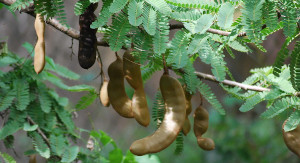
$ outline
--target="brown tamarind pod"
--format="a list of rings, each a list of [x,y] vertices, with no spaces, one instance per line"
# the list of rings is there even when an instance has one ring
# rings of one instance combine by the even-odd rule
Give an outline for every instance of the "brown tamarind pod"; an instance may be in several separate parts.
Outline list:
[[[207,131],[209,122],[209,115],[207,111],[201,105],[197,107],[194,114],[194,133],[197,139],[197,142],[200,147],[205,150],[213,150],[215,147],[214,141],[212,139],[208,138],[203,138],[202,135]]]
[[[108,85],[107,90],[110,103],[112,106],[116,111],[120,115],[127,118],[133,118],[133,114],[131,105],[132,103],[125,91],[124,79],[123,68],[123,62],[118,56],[116,60],[108,67],[108,74],[110,79]]]
[[[185,94],[186,110],[186,118],[184,124],[182,128],[183,134],[186,135],[188,134],[191,128],[191,126],[190,121],[188,117],[192,110],[191,99],[192,97],[193,96],[186,91],[186,86],[184,86]]]
[[[159,128],[155,132],[155,133],[142,139],[136,141],[131,144],[130,150],[133,154],[137,155],[141,155],[158,152],[166,148],[174,141],[181,130],[184,123],[185,118],[186,110],[185,98],[183,88],[178,80],[165,74],[160,78],[160,88],[165,104],[165,113],[164,118]]]
[[[96,58],[97,40],[96,35],[97,29],[91,29],[90,26],[95,19],[96,19],[96,15],[94,13],[98,5],[98,3],[93,3],[95,4],[90,4],[87,8],[84,13],[79,16],[79,21],[80,31],[79,42],[78,59],[79,63],[82,68],[87,69],[91,67],[95,62]]]
[[[144,126],[148,126],[150,122],[150,115],[147,103],[146,95],[144,91],[143,81],[142,78],[141,74],[140,65],[136,63],[134,57],[130,54],[132,50],[128,50],[124,53],[123,58],[123,70],[125,77],[125,78],[131,87],[135,90],[132,99],[132,108],[134,117],[138,123]]]
[[[36,163],[36,156],[37,155],[33,154],[29,156],[29,163]]]
[[[43,16],[40,14],[36,14],[35,24],[34,25],[38,39],[34,49],[35,53],[34,58],[34,69],[37,74],[38,74],[44,69],[45,63],[45,40],[44,36],[45,30],[45,24]]]
[[[100,90],[100,94],[99,97],[101,102],[103,106],[108,107],[110,104],[108,95],[107,86],[108,88],[108,83],[109,83],[107,79],[104,79]]]
[[[284,131],[284,127],[287,121],[285,121],[282,126],[282,128],[283,138],[286,145],[289,149],[290,150],[300,158],[300,125],[297,126],[294,130],[286,132]]]

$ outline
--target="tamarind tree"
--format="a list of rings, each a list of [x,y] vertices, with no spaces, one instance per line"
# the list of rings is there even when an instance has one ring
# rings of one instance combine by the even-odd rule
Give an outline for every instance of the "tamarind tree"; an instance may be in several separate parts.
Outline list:
[[[90,68],[96,61],[101,65],[103,61],[99,52],[97,54],[97,46],[104,46],[115,52],[119,60],[118,52],[122,50],[129,50],[132,58],[126,60],[140,66],[141,78],[143,82],[151,78],[154,73],[160,71],[173,71],[184,88],[186,98],[198,92],[221,115],[226,116],[226,110],[213,92],[211,87],[203,81],[207,80],[217,82],[220,87],[233,97],[242,101],[239,110],[246,113],[259,104],[265,104],[266,109],[259,117],[271,119],[284,114],[286,118],[283,128],[283,132],[291,132],[298,128],[300,121],[300,42],[299,38],[300,22],[300,2],[296,0],[101,0],[78,0],[74,7],[74,14],[80,17],[80,29],[76,30],[68,24],[63,0],[0,0],[0,7],[4,7],[13,13],[17,10],[32,16],[41,15],[47,24],[74,39],[79,40],[78,65],[86,69]],[[44,82],[49,82],[62,89],[75,92],[88,91],[89,93],[82,97],[76,106],[78,110],[84,109],[96,100],[99,94],[94,87],[86,85],[67,86],[58,76],[74,80],[79,79],[79,75],[58,64],[52,59],[44,56],[45,65],[37,64],[42,67],[42,73],[35,74],[31,57],[22,58],[8,50],[6,43],[0,43],[0,67],[10,67],[8,71],[0,71],[0,114],[3,120],[3,124],[0,129],[0,138],[8,148],[12,146],[15,132],[23,130],[32,141],[33,148],[24,154],[33,156],[37,154],[47,159],[48,162],[70,162],[74,161],[93,162],[136,162],[134,155],[128,151],[125,156],[112,139],[103,131],[87,131],[76,127],[71,116],[71,112],[66,109],[69,99],[60,97],[55,90],[48,88]],[[254,47],[265,53],[266,51],[262,43],[269,36],[279,30],[283,31],[285,41],[277,55],[273,65],[252,69],[249,76],[242,82],[236,82],[224,58],[235,58],[236,52],[251,53]],[[152,110],[152,117],[159,126],[164,118],[164,109],[168,108],[168,104],[164,102],[163,96],[158,90]],[[108,74],[111,79],[119,70],[120,74],[115,78],[113,87],[109,84],[104,87],[109,91],[106,96],[110,97],[116,87],[120,89],[116,100],[121,99],[120,94],[125,94],[124,88],[122,69],[116,69]],[[145,101],[142,83],[134,84],[130,83],[129,79],[137,74],[130,74],[125,78],[131,86],[143,97]],[[176,153],[182,152],[183,144],[183,134],[178,131],[175,135],[177,143]],[[196,71],[194,67],[197,64],[205,64],[211,67],[211,74]],[[138,117],[133,114],[142,114],[149,116],[148,109],[133,110],[133,113],[126,113],[127,117]],[[108,156],[100,154],[102,147],[108,144],[113,146]],[[299,134],[295,136],[294,148],[290,151],[300,151]],[[0,151],[0,156],[7,162],[14,162],[13,158],[6,153]],[[24,46],[29,54],[33,56],[34,47],[26,42]],[[76,141],[90,142],[95,145],[83,147],[76,145]],[[124,107],[126,102],[130,111],[131,100],[126,98],[124,103],[118,103],[119,107]],[[81,132],[89,132],[90,140],[84,140],[81,136]],[[138,121],[144,126],[148,126],[149,122],[144,122],[147,118],[141,116]],[[101,76],[104,81],[108,81],[101,67]],[[290,51],[287,47],[293,44],[294,48]],[[116,111],[117,104],[111,103]],[[290,145],[292,140],[285,139]],[[140,101],[137,97],[131,101]],[[96,33],[101,34],[101,37],[96,37]],[[94,12],[98,6],[99,13]],[[138,82],[139,78],[131,80]],[[119,108],[118,112],[125,111]],[[206,116],[205,122],[209,123]],[[142,106],[139,102],[136,106]]]

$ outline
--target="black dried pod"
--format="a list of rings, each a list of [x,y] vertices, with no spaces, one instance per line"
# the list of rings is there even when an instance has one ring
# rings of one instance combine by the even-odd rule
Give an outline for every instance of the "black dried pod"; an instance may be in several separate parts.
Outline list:
[[[91,29],[90,26],[92,23],[96,19],[96,15],[94,13],[98,5],[98,3],[94,3],[89,5],[86,10],[79,18],[80,31],[79,44],[78,59],[79,63],[82,68],[87,69],[89,68],[95,63],[96,57],[97,40],[96,35],[97,29]]]

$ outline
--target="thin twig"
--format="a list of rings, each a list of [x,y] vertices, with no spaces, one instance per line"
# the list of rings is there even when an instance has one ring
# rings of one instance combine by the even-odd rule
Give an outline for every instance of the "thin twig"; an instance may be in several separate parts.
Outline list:
[[[267,91],[271,91],[269,90],[271,89],[257,86],[255,86],[239,83],[234,81],[228,80],[221,81],[221,82],[217,80],[215,76],[212,75],[199,72],[195,72],[196,76],[202,79],[208,80],[219,83],[223,83],[222,84],[231,86],[238,87],[245,90],[251,90],[260,92]],[[183,71],[182,69],[181,71]]]
[[[38,134],[41,134],[39,135],[43,137],[42,138],[46,143],[49,148],[51,148],[50,141],[49,140],[40,128],[38,126],[37,130]],[[36,125],[36,123],[31,119],[32,118],[28,116],[27,119],[31,125]]]

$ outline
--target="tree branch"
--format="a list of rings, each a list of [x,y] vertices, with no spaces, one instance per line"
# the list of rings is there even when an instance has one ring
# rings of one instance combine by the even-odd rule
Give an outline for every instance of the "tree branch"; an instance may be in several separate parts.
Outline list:
[[[240,87],[242,89],[247,90],[251,90],[261,92],[266,91],[270,91],[270,89],[262,87],[249,85],[240,83],[233,81],[229,80],[225,80],[221,82],[216,79],[216,77],[212,75],[199,72],[195,72],[196,76],[202,79],[208,80],[219,83],[223,83],[222,84],[236,87]]]
[[[38,126],[37,130],[38,134],[40,134],[41,135],[43,139],[46,143],[49,148],[51,148],[50,141],[49,140],[40,128]],[[36,125],[36,124],[28,115],[27,119],[31,125]]]
[[[212,75],[206,74],[199,72],[195,72],[196,75],[200,78],[207,80],[220,83],[231,86],[239,87],[245,90],[250,90],[263,92],[261,91],[270,91],[270,89],[257,86],[248,85],[236,82],[235,81],[225,80],[221,82],[220,82],[215,79],[217,78]],[[73,38],[78,40],[79,38],[79,31],[76,30],[72,28],[68,28],[61,24],[60,24],[58,20],[54,19],[50,19],[47,23],[63,33]],[[209,28],[211,29],[206,30],[211,33],[227,36],[231,33],[229,32]],[[97,40],[97,45],[100,46],[104,46],[108,47],[109,45],[104,41],[99,38]],[[170,29],[180,29],[185,27],[181,24],[172,24],[174,25],[170,25]],[[14,3],[14,0],[0,0],[0,2],[8,6]],[[35,13],[29,10],[21,10],[28,14],[35,17]],[[243,32],[239,34],[237,35],[239,36],[245,36],[246,34],[247,33]],[[184,72],[183,69],[182,72]]]
[[[220,35],[227,36],[231,34],[231,32],[223,31],[215,29],[209,28],[207,31],[207,32]],[[183,24],[171,24],[170,26],[170,30],[177,29],[179,29],[184,28]],[[238,34],[239,37],[246,36],[246,33],[244,32],[242,32]]]

